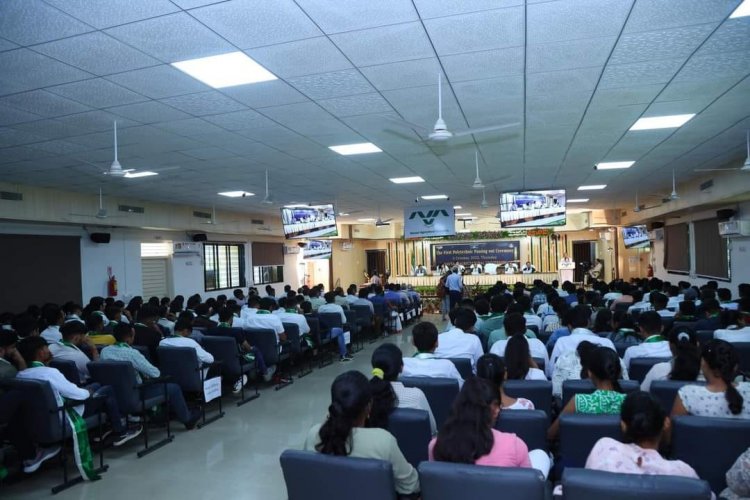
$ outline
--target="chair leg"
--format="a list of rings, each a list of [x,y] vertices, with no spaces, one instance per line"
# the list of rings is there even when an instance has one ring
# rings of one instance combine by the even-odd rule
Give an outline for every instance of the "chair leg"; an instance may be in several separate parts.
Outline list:
[[[142,395],[141,402],[141,410],[143,418],[144,449],[137,451],[137,457],[140,458],[160,448],[173,441],[174,437],[171,435],[169,413],[168,415],[169,402],[166,384],[164,384],[164,388],[165,400],[164,404],[167,410],[167,416],[166,420],[167,430],[167,437],[149,447],[148,434],[149,419],[148,410],[145,406],[145,400]]]
[[[260,394],[258,390],[258,383],[256,378],[254,385],[254,394],[253,394],[245,398],[245,388],[244,383],[241,389],[241,397],[240,401],[236,402],[236,406],[241,406],[251,401],[260,397]]]

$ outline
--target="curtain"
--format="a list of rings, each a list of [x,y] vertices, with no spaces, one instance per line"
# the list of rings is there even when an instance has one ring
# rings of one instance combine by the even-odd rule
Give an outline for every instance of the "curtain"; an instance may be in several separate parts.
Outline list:
[[[664,266],[667,271],[671,271],[685,273],[689,272],[690,268],[689,233],[689,228],[687,222],[679,224],[665,227],[665,259]]]
[[[269,266],[284,265],[283,243],[270,243],[252,242],[252,266]]]
[[[729,267],[727,245],[727,239],[719,236],[718,227],[718,219],[713,218],[694,222],[695,242],[695,254],[696,274],[702,277],[713,278],[729,279]]]

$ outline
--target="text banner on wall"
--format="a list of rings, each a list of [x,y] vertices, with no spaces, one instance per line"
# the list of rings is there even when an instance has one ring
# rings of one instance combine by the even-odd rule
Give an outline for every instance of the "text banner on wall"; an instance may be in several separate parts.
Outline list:
[[[494,263],[498,264],[511,261],[518,261],[520,258],[520,241],[495,241],[493,242],[482,242],[462,244],[433,244],[431,248],[433,265],[450,264],[456,262],[466,265],[473,263]]]
[[[447,204],[421,205],[410,207],[404,209],[404,238],[419,238],[455,235],[455,222],[454,215],[455,211],[450,203]]]

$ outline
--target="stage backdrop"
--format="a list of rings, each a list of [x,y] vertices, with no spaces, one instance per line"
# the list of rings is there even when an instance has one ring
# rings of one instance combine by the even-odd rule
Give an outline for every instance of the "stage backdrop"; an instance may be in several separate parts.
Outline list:
[[[483,242],[459,244],[433,244],[431,247],[432,262],[434,267],[435,266],[447,263],[459,262],[465,265],[478,262],[483,263],[498,263],[512,261],[518,261],[520,257],[520,241],[491,241],[489,242]]]
[[[455,211],[450,203],[427,205],[419,205],[412,207],[408,207],[404,209],[404,239],[443,236],[455,235]]]

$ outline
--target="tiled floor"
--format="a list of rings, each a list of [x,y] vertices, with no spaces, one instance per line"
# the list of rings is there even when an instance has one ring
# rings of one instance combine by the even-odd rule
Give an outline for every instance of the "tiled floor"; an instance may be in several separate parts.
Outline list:
[[[270,388],[263,389],[261,398],[237,408],[231,396],[225,398],[225,417],[202,429],[188,432],[178,423],[174,442],[140,459],[136,457],[136,451],[143,444],[141,439],[120,447],[106,450],[105,458],[110,467],[100,481],[77,485],[57,495],[60,500],[75,499],[183,499],[249,499],[282,500],[287,498],[278,458],[283,449],[301,447],[309,427],[323,420],[330,401],[330,383],[339,373],[356,368],[369,376],[371,353],[379,343],[369,344],[349,363],[339,363],[320,369],[278,392]],[[36,499],[49,496],[51,487],[59,482],[61,475],[60,467],[53,461],[34,474],[8,487],[0,486],[0,499]],[[410,337],[411,327],[407,327],[400,335],[394,335],[384,340],[401,345],[406,357],[414,352]],[[424,318],[441,326],[440,316],[431,315]]]

